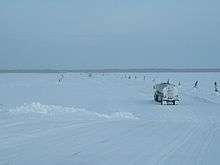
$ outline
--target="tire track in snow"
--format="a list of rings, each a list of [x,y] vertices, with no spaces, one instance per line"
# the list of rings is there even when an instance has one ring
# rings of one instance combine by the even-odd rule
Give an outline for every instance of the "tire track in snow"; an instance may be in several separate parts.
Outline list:
[[[94,124],[100,124],[108,122],[106,121],[97,121],[95,122],[91,122],[75,123],[74,124],[68,123],[67,125],[63,126],[55,127],[46,129],[48,130],[41,130],[41,129],[30,134],[31,133],[25,134],[19,134],[19,136],[15,136],[11,137],[14,139],[8,139],[11,140],[17,140],[16,145],[8,146],[6,147],[8,148],[17,148],[24,145],[20,142],[25,142],[25,144],[33,143],[30,140],[36,139],[37,141],[40,138],[47,136],[52,136],[54,133],[55,135],[57,134],[61,131],[62,132],[66,130],[67,129],[75,128],[79,130],[82,130],[86,128],[87,130],[88,126],[90,126]],[[53,137],[59,138],[59,136],[55,136]],[[87,132],[91,131],[95,131],[93,130],[90,130]],[[50,142],[46,144],[48,144],[51,142],[49,141]],[[0,148],[3,149],[5,148]]]
[[[212,124],[212,120],[211,122],[209,118],[208,125],[207,127],[209,128],[206,130],[206,138],[204,139],[204,143],[203,143],[201,148],[200,151],[200,157],[198,159],[198,165],[200,165],[204,164],[204,161],[206,153],[207,153],[210,146],[213,142],[215,135],[215,126],[213,122]]]
[[[127,143],[129,145],[128,141],[134,138],[133,137],[137,137],[136,138],[136,140],[140,139],[139,141],[141,142],[141,146],[146,146],[146,149],[148,145],[148,141],[144,141],[147,143],[143,143],[143,140],[144,140],[153,136],[157,132],[161,132],[159,131],[165,127],[164,123],[162,126],[157,126],[153,129],[150,130],[150,132],[146,132],[143,136],[136,136],[138,135],[144,131],[146,131],[149,127],[148,128],[149,124],[148,122],[141,124],[137,126],[137,128],[132,131],[127,131],[122,134],[121,133],[118,137],[114,137],[111,141],[111,143],[109,143],[108,147],[106,145],[106,152],[102,152],[101,154],[103,159],[108,155],[112,155],[112,153],[118,153],[119,150],[122,149],[121,146],[117,145],[114,145],[120,143],[120,144]],[[131,162],[136,162],[134,161],[138,158],[132,159],[134,160],[130,160],[130,163],[128,162],[125,164],[134,164]],[[113,145],[117,147],[113,148],[110,151],[108,148]],[[135,152],[136,155],[139,155],[135,157],[139,157],[141,153],[142,152]],[[133,138],[129,139],[129,137],[131,137]],[[124,139],[128,139],[127,141]],[[140,141],[141,139],[142,141]]]
[[[193,136],[195,129],[195,127],[193,127],[189,129],[184,133],[184,136],[181,135],[181,134],[173,138],[169,143],[164,145],[161,150],[161,151],[158,152],[158,157],[156,154],[156,157],[151,160],[153,160],[152,164],[159,165],[157,164],[161,164],[173,155],[176,151],[187,143],[189,139]]]
[[[4,123],[4,124],[0,126],[0,129],[3,128],[13,127],[25,124],[24,122],[16,122],[14,123]]]
[[[182,134],[177,135],[173,138],[171,140],[168,144],[162,146],[165,146],[161,148],[163,148],[161,152],[160,150],[158,155],[158,152],[157,155],[155,157],[151,158],[151,163],[149,164],[160,164],[169,158],[172,154],[176,152],[176,150],[185,144],[193,135],[196,128],[197,127],[190,127],[184,134],[186,135],[182,136]],[[166,120],[166,122],[169,122],[168,117],[164,116],[163,118],[167,119]],[[189,123],[190,121],[186,120],[185,123]],[[194,118],[195,119],[196,119],[195,115]],[[190,120],[192,121],[193,119]]]
[[[170,157],[175,154],[179,154],[178,151],[185,148],[186,149],[182,151],[187,153],[190,155],[194,155],[194,156],[190,158],[195,159],[196,159],[196,163],[199,164],[203,163],[204,155],[213,140],[213,134],[210,132],[213,132],[213,127],[211,127],[209,122],[206,122],[204,117],[203,116],[199,116],[197,112],[196,114],[195,109],[191,110],[191,116],[194,116],[192,122],[195,122],[196,125],[186,134],[184,139],[180,138],[181,139],[177,139],[173,142],[171,141],[168,151],[167,149],[164,149],[164,153],[163,151],[161,157],[159,157],[155,164],[163,164],[167,159],[168,161]],[[203,134],[204,130],[206,132],[205,137],[204,139],[198,140],[198,137],[204,136]],[[188,161],[191,162],[193,162],[193,160]],[[191,140],[193,143],[190,143]],[[193,139],[195,140],[192,141],[192,138]],[[189,145],[188,146],[188,147],[185,146]]]
[[[104,153],[103,150],[102,150],[95,155],[96,158],[97,156],[98,155],[101,160],[107,159],[105,158],[109,156],[108,155],[111,157],[113,155],[119,152],[120,149],[122,149],[121,146],[122,144],[126,143],[129,145],[130,144],[126,142],[128,142],[133,138],[128,138],[131,137],[135,137],[140,139],[143,140],[143,137],[144,139],[146,135],[146,133],[144,137],[142,136],[136,136],[138,132],[143,132],[143,130],[146,130],[146,125],[150,125],[149,124],[148,122],[144,123],[139,124],[133,128],[132,129],[130,128],[117,134],[116,136],[111,137],[111,140],[104,144],[103,143],[104,147]],[[147,133],[148,136],[152,136],[154,132],[161,129],[161,128],[158,129],[157,127]],[[127,161],[126,165],[128,163]],[[119,144],[121,145],[116,145]],[[138,152],[137,154],[139,154]],[[115,147],[112,147],[113,146]],[[89,163],[89,160],[88,161]]]

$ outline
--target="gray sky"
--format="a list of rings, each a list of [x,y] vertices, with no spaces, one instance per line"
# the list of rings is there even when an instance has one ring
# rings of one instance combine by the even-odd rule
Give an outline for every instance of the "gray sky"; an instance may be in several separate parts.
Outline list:
[[[94,69],[101,68],[128,68],[177,67],[220,67],[220,0],[137,0],[61,0],[0,0],[0,69],[45,69],[49,68],[60,69],[78,69],[89,68]]]

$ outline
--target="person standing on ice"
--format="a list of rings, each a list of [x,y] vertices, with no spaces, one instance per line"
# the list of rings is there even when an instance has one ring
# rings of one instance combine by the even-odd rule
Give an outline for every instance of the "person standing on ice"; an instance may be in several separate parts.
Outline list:
[[[194,88],[198,88],[198,81],[196,81],[194,85]]]
[[[219,92],[217,82],[214,82],[215,92]]]
[[[63,80],[64,78],[64,75],[62,73],[58,81],[59,81],[60,84]]]

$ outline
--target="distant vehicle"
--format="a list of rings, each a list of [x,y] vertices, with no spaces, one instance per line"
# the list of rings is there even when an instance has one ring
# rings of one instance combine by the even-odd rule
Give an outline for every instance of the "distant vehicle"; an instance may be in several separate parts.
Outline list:
[[[167,104],[172,103],[174,106],[178,100],[179,102],[178,90],[174,84],[170,84],[168,81],[167,83],[163,83],[157,84],[154,86],[155,91],[154,96],[154,100],[161,103],[161,105],[163,105],[165,101]]]

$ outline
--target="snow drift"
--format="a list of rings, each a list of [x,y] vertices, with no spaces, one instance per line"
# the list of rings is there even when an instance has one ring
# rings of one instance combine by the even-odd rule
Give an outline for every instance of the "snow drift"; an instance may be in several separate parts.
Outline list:
[[[56,105],[44,105],[38,102],[34,102],[30,104],[28,104],[26,103],[20,106],[14,107],[16,108],[11,108],[8,110],[11,114],[16,113],[31,113],[46,114],[65,113],[73,113],[78,115],[95,117],[107,119],[128,119],[135,120],[139,119],[138,117],[133,114],[129,112],[114,112],[109,114],[105,114],[89,111],[83,108],[75,107],[67,107]]]

